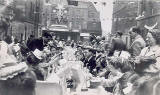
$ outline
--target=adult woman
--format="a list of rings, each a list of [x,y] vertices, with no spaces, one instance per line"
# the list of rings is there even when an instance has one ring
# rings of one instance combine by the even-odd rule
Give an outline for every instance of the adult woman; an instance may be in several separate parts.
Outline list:
[[[123,41],[116,38],[112,40],[112,44],[111,49],[109,55],[110,56],[112,56],[108,59],[110,59],[111,66],[112,64],[115,68],[120,70],[121,73],[121,70],[124,74],[125,71],[122,71],[122,67],[128,64],[122,64],[125,62],[122,62],[126,60],[131,56],[130,53],[127,51],[126,44],[123,43]]]
[[[127,51],[126,46],[123,42],[124,41],[117,39],[119,38],[116,38],[112,40],[112,44],[111,49],[109,55],[112,57],[108,58],[109,62],[109,64],[107,64],[107,68],[109,69],[110,73],[108,76],[108,79],[106,79],[102,81],[107,90],[113,92],[114,94],[117,93],[122,93],[118,95],[123,95],[123,93],[122,89],[126,87],[127,83],[126,85],[128,77],[132,74],[132,65],[127,62],[127,60],[130,56],[129,52]],[[125,74],[122,74],[123,73]],[[121,76],[122,75],[124,76]]]
[[[109,56],[121,57],[119,56],[126,58],[130,57],[130,55],[128,51],[127,50],[126,44],[125,44],[121,38],[114,38],[113,40],[112,38],[111,46],[109,54]]]
[[[76,58],[77,60],[82,61],[84,60],[84,55],[82,51],[82,49],[83,51],[82,46],[77,46],[77,51],[75,52]]]
[[[156,29],[152,30],[151,29],[149,33],[148,31],[147,38],[148,39],[146,39],[149,46],[144,48],[144,50],[143,48],[140,54],[137,58],[138,59],[137,62],[139,64],[136,64],[136,68],[137,72],[141,75],[152,73],[155,73],[159,71],[160,69],[160,38],[159,34],[160,36],[160,31]],[[139,71],[138,67],[142,67],[141,68]],[[142,68],[143,66],[143,70]]]
[[[139,78],[133,83],[137,85],[134,85],[135,89],[133,91],[135,92],[130,92],[132,93],[128,95],[134,94],[132,95],[151,95],[152,91],[148,92],[150,91],[145,89],[147,89],[145,82],[146,84],[148,80],[149,81],[154,78],[155,74],[156,76],[158,72],[159,74],[160,68],[160,31],[156,29],[152,30],[150,30],[147,35],[147,39],[146,39],[149,46],[144,48],[144,50],[143,48],[140,54],[136,59],[137,59],[136,61],[135,70],[137,74],[137,75]],[[151,89],[153,85],[150,85],[150,89],[151,91]],[[147,94],[144,94],[145,93]],[[149,93],[151,94],[148,94]]]
[[[0,86],[0,95],[35,95],[35,89],[36,79],[35,75],[33,71],[29,70],[27,64],[24,62],[22,62],[18,63],[16,59],[12,57],[12,54],[9,49],[9,46],[8,46],[11,42],[11,40],[9,36],[8,35],[4,41],[0,41],[0,47],[1,45],[0,54]]]

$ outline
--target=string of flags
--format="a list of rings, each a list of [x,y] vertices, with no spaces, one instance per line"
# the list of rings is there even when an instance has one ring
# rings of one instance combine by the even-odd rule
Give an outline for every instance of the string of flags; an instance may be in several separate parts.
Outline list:
[[[115,22],[117,21],[128,20],[135,20],[135,17],[127,17],[123,18],[113,18],[114,23]]]

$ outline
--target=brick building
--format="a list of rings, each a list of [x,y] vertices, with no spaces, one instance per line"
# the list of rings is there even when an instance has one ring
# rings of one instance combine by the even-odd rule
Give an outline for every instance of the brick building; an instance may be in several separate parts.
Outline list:
[[[114,0],[113,11],[113,18],[112,29],[112,33],[114,34],[118,31],[122,32],[124,34],[123,37],[122,37],[124,41],[127,45],[129,47],[131,43],[131,41],[130,37],[128,33],[129,29],[133,26],[136,26],[137,24],[136,18],[138,13],[139,8],[138,8],[139,6],[138,5],[140,1],[138,0]]]
[[[42,21],[41,19],[42,17],[43,1],[44,0],[14,0],[15,4],[14,11],[15,16],[14,17],[14,23],[18,23],[21,25],[16,26],[15,27],[13,23],[13,27],[18,28],[14,31],[15,30],[11,30],[16,34],[20,33],[22,37],[22,39],[27,39],[29,35],[35,35],[37,38],[39,35],[39,33],[41,29],[41,25]]]
[[[144,16],[138,19],[137,20],[139,26],[144,27],[144,25],[153,26],[157,21],[158,24],[156,28],[159,28],[160,30],[160,1],[158,0],[140,0],[139,7],[139,15],[143,15]]]
[[[10,22],[12,20],[13,16],[13,2],[12,2],[9,0],[0,0],[0,32],[1,36],[3,36],[9,34]]]
[[[14,36],[20,40],[25,40],[27,39],[29,35],[33,34],[33,35],[37,36],[39,35],[39,31],[41,27],[40,26],[42,21],[41,20],[41,11],[43,3],[43,0],[0,0],[0,5],[1,9],[0,13],[2,18],[7,18],[9,22],[8,23],[8,27],[6,28],[7,30],[5,31],[7,35],[8,34]]]
[[[43,6],[45,7],[44,9],[45,16],[43,18],[44,24],[46,27],[49,23],[49,25],[57,24],[62,25],[66,25],[68,28],[70,33],[76,33],[76,38],[75,35],[72,35],[71,39],[75,39],[78,38],[77,40],[79,39],[81,34],[85,33],[90,34],[100,35],[102,34],[101,29],[101,25],[99,16],[99,12],[95,9],[94,5],[90,2],[74,1],[70,2],[69,0],[62,0],[63,2],[64,7],[63,10],[63,14],[61,23],[57,23],[57,13],[59,12],[57,8],[57,7],[60,2],[57,1],[59,0],[54,0],[56,1],[48,1],[50,5]],[[48,7],[45,6],[50,6]],[[73,2],[75,3],[72,3]]]
[[[131,28],[129,27],[136,26],[137,23],[136,22],[135,17],[136,19],[138,12],[137,14],[138,8],[138,0],[114,0],[113,15],[113,20],[112,33],[115,33],[117,31],[126,32]]]

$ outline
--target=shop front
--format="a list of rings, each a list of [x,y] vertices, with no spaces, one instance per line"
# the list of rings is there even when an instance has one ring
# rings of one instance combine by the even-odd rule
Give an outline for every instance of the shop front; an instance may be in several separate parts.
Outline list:
[[[67,41],[68,40],[72,40],[76,41],[79,40],[80,36],[80,33],[76,31],[72,31],[68,29],[69,28],[65,25],[51,25],[49,29],[44,29],[43,32],[49,32],[50,34],[54,33],[56,36],[57,37],[61,40],[63,39]]]

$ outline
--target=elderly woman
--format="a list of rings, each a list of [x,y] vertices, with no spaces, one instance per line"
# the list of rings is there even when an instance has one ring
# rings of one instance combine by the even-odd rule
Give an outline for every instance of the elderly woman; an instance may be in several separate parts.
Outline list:
[[[133,90],[135,94],[136,95],[144,95],[141,93],[143,93],[144,83],[145,83],[151,79],[153,78],[153,76],[157,74],[158,72],[159,74],[160,68],[160,31],[156,29],[152,30],[150,30],[147,35],[147,39],[146,39],[149,46],[144,48],[144,50],[143,48],[140,54],[136,59],[135,64],[136,62],[135,66],[135,70],[137,74],[137,77],[136,74],[130,79],[133,80],[134,80],[133,82],[134,84],[135,90]],[[135,75],[137,79],[135,82],[135,77]]]
[[[147,35],[147,39],[146,39],[149,46],[144,48],[144,50],[143,48],[140,54],[137,58],[136,63],[137,63],[135,68],[136,68],[137,73],[141,75],[143,75],[155,73],[159,71],[160,69],[160,31],[156,29],[152,30],[150,30]]]

